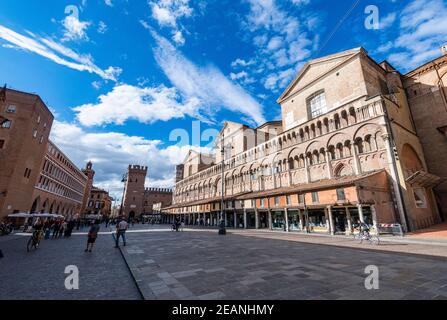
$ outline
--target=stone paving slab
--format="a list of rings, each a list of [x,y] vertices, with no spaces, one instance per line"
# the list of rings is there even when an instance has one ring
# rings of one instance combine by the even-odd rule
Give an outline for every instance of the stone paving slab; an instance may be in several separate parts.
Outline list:
[[[26,252],[26,246],[29,236],[8,236],[8,240],[4,239],[0,244],[0,248],[6,256],[0,260],[0,271],[1,279],[0,300],[26,300],[30,299],[47,300],[61,299],[76,300],[108,300],[112,299],[129,300],[142,299],[129,271],[118,249],[114,249],[114,244],[110,235],[105,235],[98,238],[92,253],[85,253],[86,236],[73,236],[67,239],[43,240],[37,251]],[[79,270],[79,290],[68,291],[64,285],[66,274],[64,273],[66,265],[76,265]]]
[[[210,299],[214,300],[229,299],[366,299],[410,299],[415,296],[424,299],[447,299],[447,258],[405,254],[397,254],[393,252],[305,243],[282,238],[278,239],[261,234],[261,236],[241,234],[232,231],[225,236],[218,236],[216,230],[199,232],[194,231],[133,233],[128,235],[128,246],[122,248],[124,256],[130,266],[137,283],[144,288],[143,292],[145,299]],[[380,275],[380,290],[366,290],[364,285],[365,275],[364,270],[367,265],[375,265],[379,267]]]

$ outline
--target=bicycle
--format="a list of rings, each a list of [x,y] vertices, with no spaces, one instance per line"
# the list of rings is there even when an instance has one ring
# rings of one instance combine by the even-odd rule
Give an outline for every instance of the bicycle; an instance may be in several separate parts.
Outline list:
[[[30,252],[32,248],[34,248],[36,251],[38,247],[43,236],[43,231],[41,230],[35,230],[27,243],[27,252]]]
[[[375,245],[379,245],[380,243],[380,238],[376,235],[372,235],[368,232],[370,231],[361,231],[358,233],[353,235],[353,239],[356,241],[359,241],[360,244],[362,244],[364,240],[368,241],[372,244]]]

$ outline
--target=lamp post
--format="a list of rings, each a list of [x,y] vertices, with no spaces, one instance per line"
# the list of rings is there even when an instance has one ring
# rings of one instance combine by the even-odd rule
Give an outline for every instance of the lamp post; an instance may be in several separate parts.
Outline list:
[[[127,174],[126,172],[123,176],[123,178],[121,182],[123,182],[124,183],[123,192],[121,200],[121,201],[120,209],[119,214],[121,218],[123,214],[123,203],[124,199],[125,191],[126,184],[125,183],[127,180]]]
[[[226,233],[226,229],[224,215],[224,195],[225,185],[224,181],[225,175],[224,177],[225,167],[225,140],[224,133],[222,133],[221,144],[221,196],[221,203],[219,231],[218,234],[221,235],[225,235]]]

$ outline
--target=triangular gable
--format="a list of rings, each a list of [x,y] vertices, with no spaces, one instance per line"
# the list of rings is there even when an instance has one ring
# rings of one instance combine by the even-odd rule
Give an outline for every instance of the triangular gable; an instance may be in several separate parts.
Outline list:
[[[365,50],[361,48],[357,48],[346,51],[317,59],[312,60],[306,63],[295,78],[281,95],[277,101],[279,103],[295,92],[306,86],[327,73],[336,68],[357,54]]]

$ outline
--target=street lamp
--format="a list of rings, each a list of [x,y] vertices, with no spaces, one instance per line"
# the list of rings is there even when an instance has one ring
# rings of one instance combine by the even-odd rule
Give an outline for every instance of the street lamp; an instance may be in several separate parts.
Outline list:
[[[221,203],[219,231],[218,234],[221,235],[225,235],[226,233],[226,229],[224,215],[224,208],[225,200],[224,198],[225,184],[225,138],[224,133],[222,133],[221,144]]]
[[[125,183],[127,180],[127,174],[126,172],[123,176],[122,181],[120,181],[124,183],[123,190],[123,192],[121,201],[120,210],[120,214],[118,215],[122,216],[123,214],[123,203],[124,199],[125,191],[126,184]]]

